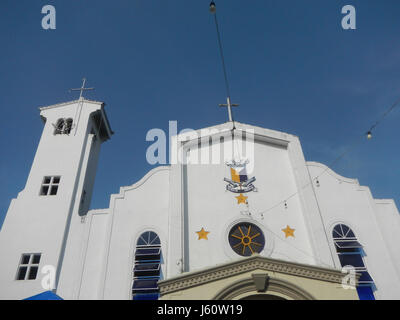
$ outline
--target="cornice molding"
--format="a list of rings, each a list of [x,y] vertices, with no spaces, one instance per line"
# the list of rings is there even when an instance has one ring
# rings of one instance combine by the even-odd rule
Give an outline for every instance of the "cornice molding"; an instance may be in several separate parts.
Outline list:
[[[298,137],[287,133],[268,129],[260,127],[242,123],[235,121],[235,135],[238,136],[240,132],[240,134],[246,133],[247,135],[251,135],[254,140],[257,141],[267,142],[268,143],[286,148],[291,141],[298,139]],[[231,122],[227,122],[221,124],[187,132],[179,134],[172,137],[183,144],[187,144],[194,141],[197,143],[199,139],[209,138],[221,136],[221,137],[232,134],[232,128],[233,124]],[[217,129],[217,132],[212,131]],[[252,132],[248,130],[254,130]]]
[[[88,103],[96,104],[105,106],[104,105],[106,104],[103,102],[92,100],[86,99],[82,98],[84,99],[80,99],[69,101],[56,104],[47,106],[43,106],[39,107],[40,112],[41,111],[54,108],[60,107],[77,103],[81,101]]]
[[[340,175],[324,164],[318,162],[312,161],[307,161],[306,164],[309,167],[316,167],[321,168],[321,172],[325,172],[325,171],[334,178],[343,182],[351,184],[355,184],[356,186],[361,187],[359,183],[358,179],[356,179],[345,177]]]
[[[234,276],[251,271],[258,270],[281,273],[315,280],[337,283],[341,283],[345,274],[338,270],[323,268],[315,266],[301,264],[272,259],[255,255],[245,259],[199,271],[189,273],[173,278],[159,282],[159,287],[161,295],[167,294],[212,282]]]
[[[130,191],[136,189],[140,187],[144,184],[154,175],[160,172],[165,171],[170,171],[172,167],[168,166],[161,166],[154,168],[145,174],[140,180],[133,184],[129,186],[124,186],[120,187],[120,191],[119,194],[115,194],[111,195],[117,198],[125,198],[125,194]]]

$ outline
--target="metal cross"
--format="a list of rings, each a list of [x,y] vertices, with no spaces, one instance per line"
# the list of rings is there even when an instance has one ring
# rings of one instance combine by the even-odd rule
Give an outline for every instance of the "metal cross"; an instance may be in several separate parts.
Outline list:
[[[219,104],[220,107],[227,107],[228,109],[228,113],[229,121],[232,122],[233,122],[233,118],[232,111],[231,107],[237,107],[240,105],[238,104],[232,104],[229,95],[227,98],[227,104]]]
[[[69,90],[72,91],[80,91],[80,95],[79,99],[83,98],[82,97],[83,91],[90,90],[94,90],[94,88],[85,88],[86,78],[83,78],[82,88],[81,86],[81,88],[71,89]]]

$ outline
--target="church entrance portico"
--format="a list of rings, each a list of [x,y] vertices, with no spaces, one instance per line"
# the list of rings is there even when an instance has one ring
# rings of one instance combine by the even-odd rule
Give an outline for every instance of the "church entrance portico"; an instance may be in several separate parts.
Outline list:
[[[203,270],[186,273],[180,276],[159,282],[161,300],[284,300],[358,300],[357,290],[347,290],[341,286],[344,275],[341,271],[267,258],[256,255]]]

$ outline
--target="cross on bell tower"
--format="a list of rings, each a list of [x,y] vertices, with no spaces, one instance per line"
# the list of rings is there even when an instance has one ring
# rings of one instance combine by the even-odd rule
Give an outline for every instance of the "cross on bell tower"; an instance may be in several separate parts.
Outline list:
[[[70,91],[80,91],[80,95],[79,99],[81,99],[83,94],[83,91],[94,90],[93,86],[92,88],[85,88],[86,78],[81,79],[83,80],[82,87],[80,88],[70,89]]]

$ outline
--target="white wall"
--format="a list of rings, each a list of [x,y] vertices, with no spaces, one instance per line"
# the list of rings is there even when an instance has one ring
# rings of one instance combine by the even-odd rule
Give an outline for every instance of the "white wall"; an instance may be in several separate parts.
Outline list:
[[[317,176],[324,172],[326,172],[319,177],[320,187],[313,186],[319,203],[324,220],[325,229],[330,237],[330,242],[331,250],[335,253],[332,237],[332,231],[335,225],[339,223],[343,223],[351,228],[362,245],[366,255],[364,259],[365,264],[376,285],[377,289],[375,293],[376,298],[381,299],[400,299],[400,282],[397,271],[398,267],[393,263],[398,263],[398,254],[393,255],[395,248],[397,244],[392,240],[397,240],[389,233],[399,231],[399,214],[394,212],[394,205],[387,209],[391,210],[384,215],[383,209],[377,209],[377,205],[370,192],[369,188],[360,186],[357,180],[349,179],[336,174],[325,166],[321,164],[309,161],[308,165],[311,176]],[[336,268],[341,268],[338,258],[336,256]],[[389,242],[391,249],[388,249]]]
[[[186,177],[187,193],[187,211],[189,247],[187,251],[189,256],[189,271],[213,265],[223,263],[240,258],[230,247],[228,241],[228,231],[237,223],[244,221],[252,222],[259,226],[264,232],[266,240],[265,250],[260,255],[286,260],[314,264],[315,260],[311,247],[301,205],[298,196],[291,198],[286,210],[283,203],[261,216],[261,212],[272,207],[297,191],[294,175],[287,148],[256,140],[255,147],[255,154],[254,173],[248,177],[256,176],[254,184],[258,191],[243,194],[248,197],[250,216],[243,213],[248,207],[244,204],[238,204],[235,198],[238,194],[227,191],[224,177],[231,179],[230,168],[224,163],[217,165],[188,165]],[[295,238],[286,238],[282,230],[288,225],[295,230]],[[202,229],[209,231],[208,240],[199,240],[196,232]]]
[[[157,233],[161,241],[162,255],[164,259],[168,256],[168,248],[167,244],[168,234],[169,184],[169,167],[159,167],[149,172],[145,177],[135,184],[129,187],[122,187],[119,195],[111,195],[109,223],[105,245],[106,253],[105,277],[103,281],[104,285],[102,289],[102,298],[107,299],[131,299],[131,289],[133,282],[133,277],[134,255],[137,240],[142,233],[146,231],[153,231]],[[162,273],[166,275],[166,264],[162,263]]]
[[[82,274],[82,278],[79,289],[79,299],[92,300],[101,299],[103,294],[101,294],[104,281],[104,273],[106,266],[106,237],[108,226],[110,223],[110,215],[108,210],[91,210],[88,214],[88,223],[90,227],[86,235],[87,237],[87,242],[84,254],[84,262]]]
[[[392,199],[375,199],[376,218],[382,235],[384,239],[386,246],[390,254],[393,264],[396,269],[399,280],[400,278],[400,251],[397,244],[400,244],[400,215],[395,203]]]
[[[83,159],[87,159],[91,150],[86,149],[90,127],[90,115],[103,107],[101,103],[85,101],[82,106],[76,101],[72,102],[41,108],[41,115],[46,121],[29,176],[25,187],[12,202],[9,209],[0,234],[0,256],[6,257],[7,263],[3,263],[0,275],[0,298],[21,299],[45,291],[41,285],[41,281],[44,275],[39,272],[36,280],[29,280],[19,281],[15,280],[19,261],[23,253],[42,253],[39,269],[48,264],[58,269],[60,260],[63,256],[63,250],[74,205],[80,198],[78,187],[84,178],[87,167],[82,168]],[[44,176],[61,176],[58,192],[56,196],[39,196],[40,190]],[[69,135],[54,135],[54,126],[59,118],[72,118],[74,122],[74,127]]]

